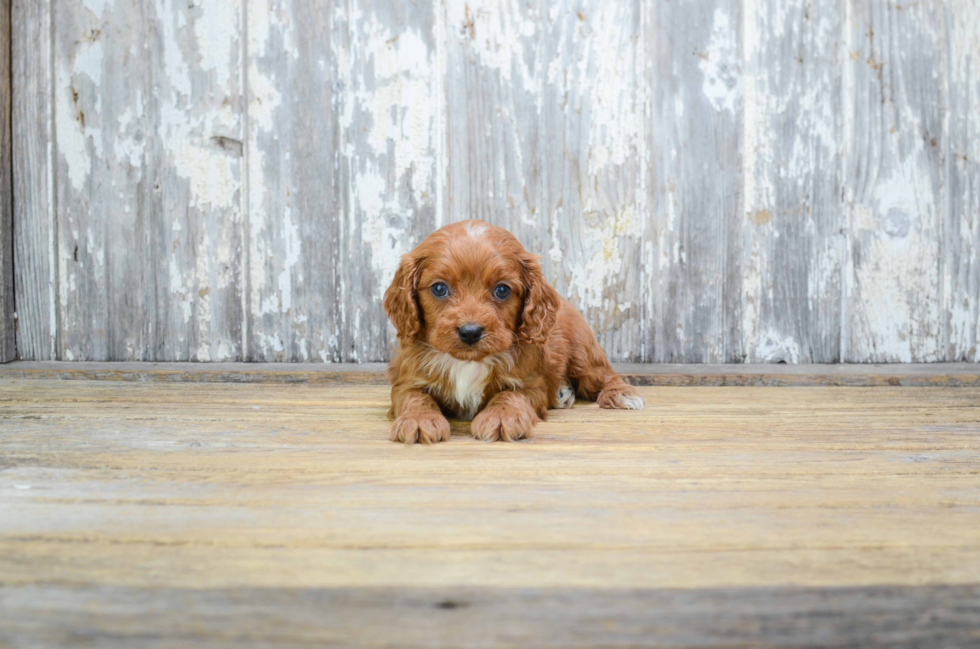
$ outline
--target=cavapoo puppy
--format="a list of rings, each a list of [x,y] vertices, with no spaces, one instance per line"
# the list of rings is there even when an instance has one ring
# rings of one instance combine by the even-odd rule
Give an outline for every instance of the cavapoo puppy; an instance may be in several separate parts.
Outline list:
[[[537,257],[527,253],[513,235],[503,229],[475,219],[448,225],[431,234],[412,252],[405,255],[384,298],[384,309],[397,330],[399,345],[387,371],[392,385],[392,441],[431,443],[450,440],[450,427],[445,414],[472,422],[472,436],[484,441],[512,441],[530,437],[534,424],[545,419],[548,408],[571,408],[576,394],[605,408],[642,409],[644,402],[637,392],[614,372],[585,319],[544,280]]]

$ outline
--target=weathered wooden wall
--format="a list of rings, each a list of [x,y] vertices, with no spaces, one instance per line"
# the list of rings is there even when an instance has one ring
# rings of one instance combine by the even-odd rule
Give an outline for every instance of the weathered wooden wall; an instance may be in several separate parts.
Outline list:
[[[587,316],[614,360],[693,362],[977,361],[980,326],[980,5],[974,0],[928,0],[919,3],[849,0],[440,0],[246,0],[197,4],[165,0],[13,0],[15,235],[19,357],[30,359],[369,361],[385,359],[392,338],[379,301],[400,257],[435,226],[474,216],[506,226],[543,257],[548,276]]]
[[[13,263],[13,203],[11,133],[10,16],[10,0],[0,0],[0,364],[16,359],[15,342],[15,319]]]

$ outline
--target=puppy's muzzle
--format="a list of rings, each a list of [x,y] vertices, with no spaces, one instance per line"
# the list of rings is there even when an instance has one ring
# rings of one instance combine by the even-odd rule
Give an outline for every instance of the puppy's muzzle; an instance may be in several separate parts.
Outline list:
[[[471,346],[476,344],[482,338],[484,331],[481,326],[473,324],[466,324],[458,328],[457,331],[458,338],[465,344]]]

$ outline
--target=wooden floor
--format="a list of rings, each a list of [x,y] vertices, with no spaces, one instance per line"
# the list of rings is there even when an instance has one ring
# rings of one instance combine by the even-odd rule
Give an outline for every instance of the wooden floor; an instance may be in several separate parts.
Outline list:
[[[468,423],[454,423],[452,441],[432,447],[406,447],[387,441],[388,390],[378,384],[190,383],[0,377],[0,646],[429,646],[980,646],[980,389],[973,387],[641,387],[648,406],[643,412],[600,411],[593,403],[553,412],[529,443],[485,444],[468,438]]]

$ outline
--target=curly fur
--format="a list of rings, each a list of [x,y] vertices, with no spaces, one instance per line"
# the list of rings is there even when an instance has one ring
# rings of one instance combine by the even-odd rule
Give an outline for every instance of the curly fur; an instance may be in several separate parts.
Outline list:
[[[475,439],[513,441],[530,437],[536,422],[546,419],[548,408],[573,406],[576,397],[597,401],[602,408],[640,409],[644,402],[635,389],[616,375],[583,317],[546,282],[538,258],[527,253],[509,232],[476,219],[448,225],[432,234],[404,258],[384,296],[384,308],[397,331],[399,343],[387,372],[392,385],[392,440],[408,443],[432,443],[449,439],[447,415],[472,422],[471,431]],[[481,326],[483,337],[473,346],[461,342],[457,330],[467,323]],[[446,283],[450,294],[440,298],[431,292],[435,283]],[[512,291],[502,300],[493,291],[503,283]]]

